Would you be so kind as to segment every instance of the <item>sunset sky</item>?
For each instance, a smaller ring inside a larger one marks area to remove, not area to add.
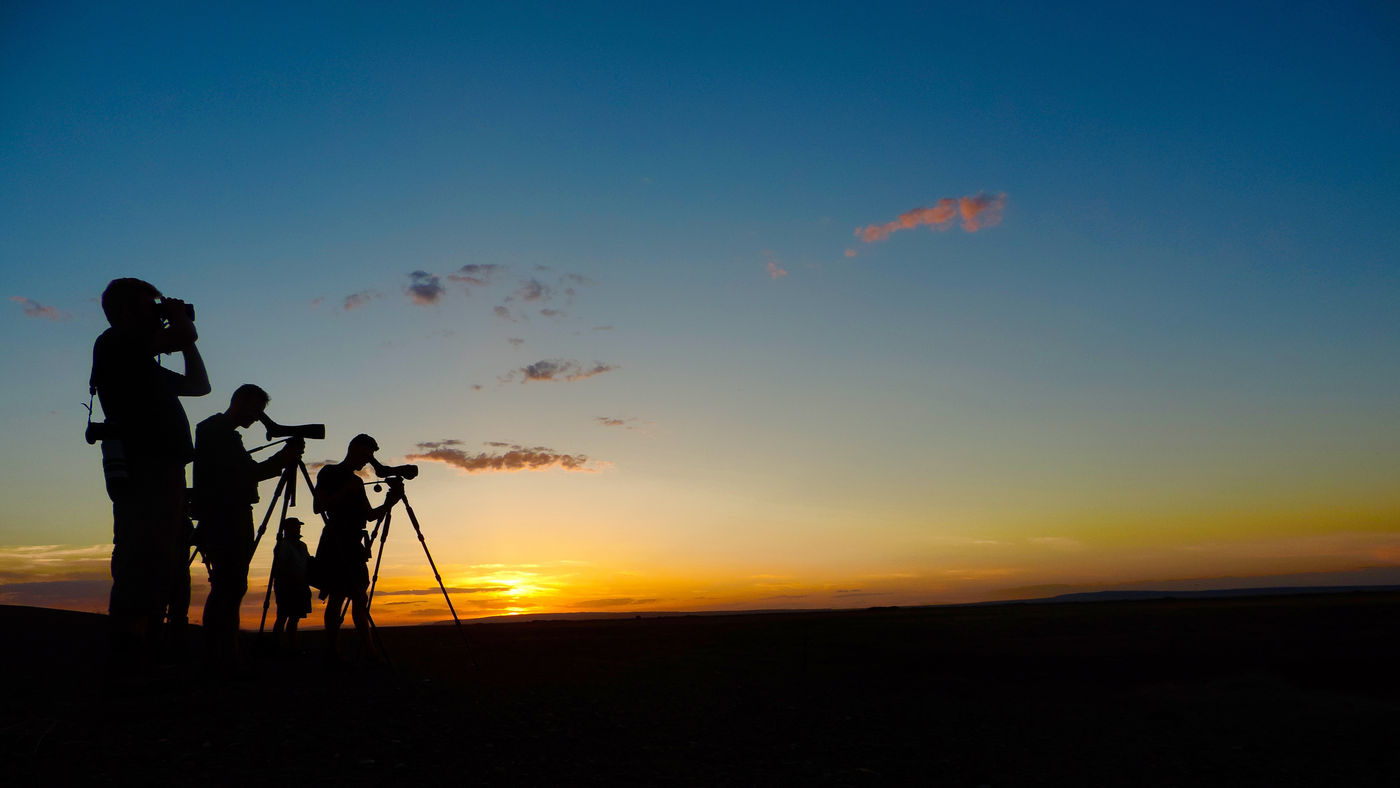
[[[95,3],[19,2],[0,8],[0,380],[5,459],[0,481],[0,602],[105,611],[112,522],[97,449],[82,442],[92,341],[107,326],[96,299],[110,278],[135,275],[194,305],[214,394],[184,401],[192,425],[224,407],[239,383],[262,384],[278,422],[327,424],[307,461],[338,460],[356,432],[376,436],[383,459],[423,464],[407,491],[459,612],[474,617],[501,613],[855,607],[1004,599],[1103,589],[1400,582],[1400,13],[1389,3],[1261,4],[655,4]],[[446,609],[406,519],[396,516],[374,609],[381,623],[441,620]],[[261,604],[270,540],[254,562],[247,608]]]

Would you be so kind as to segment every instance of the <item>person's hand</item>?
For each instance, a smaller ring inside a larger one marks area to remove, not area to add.
[[[301,437],[294,437],[289,439],[286,445],[286,449],[292,456],[293,461],[298,460],[303,456],[305,449],[305,439]]]
[[[198,340],[197,330],[189,316],[187,304],[182,299],[168,298],[162,298],[159,307],[161,317],[168,321],[171,334],[178,346],[191,346]]]

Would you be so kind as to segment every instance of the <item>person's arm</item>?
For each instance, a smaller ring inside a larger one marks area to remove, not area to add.
[[[153,354],[165,354],[180,352],[184,360],[185,370],[176,392],[179,396],[198,397],[208,395],[212,389],[204,362],[196,346],[198,333],[186,310],[186,305],[182,300],[166,298],[162,303],[165,318],[169,321],[168,327],[155,332],[151,341]]]
[[[192,341],[182,352],[185,368],[182,385],[179,391],[179,396],[192,397],[201,397],[208,394],[213,390],[202,357],[194,343]]]
[[[369,509],[367,516],[366,521],[377,521],[403,497],[403,491],[400,481],[397,485],[392,481],[388,481],[389,491],[384,501],[380,506]]]
[[[302,456],[305,444],[302,438],[292,438],[281,449],[266,460],[255,464],[254,479],[260,481],[278,476],[284,468],[297,462]]]

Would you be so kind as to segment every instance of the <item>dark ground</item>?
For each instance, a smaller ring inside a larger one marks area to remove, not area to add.
[[[154,677],[108,685],[103,672],[104,617],[29,608],[0,607],[5,685],[0,713],[0,781],[8,785],[90,783],[216,784],[305,783],[752,785],[1400,785],[1400,593],[1358,593],[1216,600],[1113,602],[469,625],[475,663],[451,627],[383,628],[395,668],[320,672],[318,632],[306,633],[311,655],[290,661],[261,660],[250,677],[215,681],[196,665],[163,668]]]

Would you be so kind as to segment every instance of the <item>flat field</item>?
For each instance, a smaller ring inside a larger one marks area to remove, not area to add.
[[[103,665],[105,619],[97,615],[0,606],[5,686],[0,712],[0,748],[7,784],[110,783],[566,785],[1387,785],[1400,782],[1400,595],[1390,592],[1243,598],[947,607],[468,625],[466,644],[451,626],[381,628],[393,667],[328,669],[320,658],[320,632],[305,632],[300,658],[258,657],[241,675],[218,675],[193,662],[158,667],[139,677],[112,678]]]

